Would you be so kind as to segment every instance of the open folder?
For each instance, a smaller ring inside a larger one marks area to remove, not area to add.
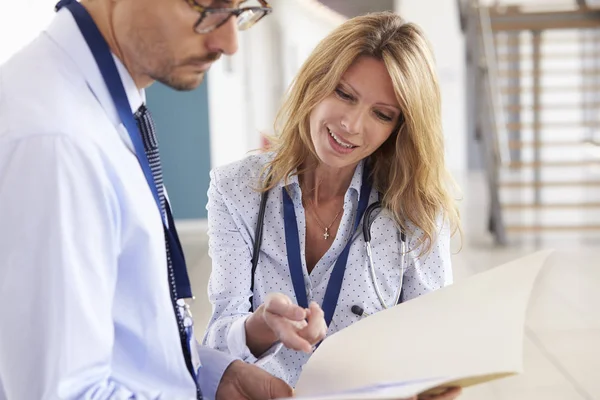
[[[522,368],[525,316],[531,291],[538,275],[551,251],[541,251],[468,278],[457,283],[368,317],[332,335],[323,341],[304,367],[295,390],[295,398],[308,400],[395,399],[409,398],[419,394],[438,391],[450,386],[465,387],[520,373]]]

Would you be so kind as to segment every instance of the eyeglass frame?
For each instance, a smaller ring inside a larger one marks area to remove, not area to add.
[[[192,9],[200,13],[200,16],[193,27],[196,32],[200,34],[207,34],[217,29],[226,23],[233,16],[238,17],[244,12],[249,10],[254,11],[260,10],[265,12],[263,16],[253,23],[256,24],[273,10],[269,3],[265,0],[257,0],[262,6],[254,6],[238,8],[226,8],[208,7],[198,4],[196,0],[185,0]],[[209,13],[222,14],[228,13],[230,15],[221,22],[206,32],[197,32],[197,28]]]

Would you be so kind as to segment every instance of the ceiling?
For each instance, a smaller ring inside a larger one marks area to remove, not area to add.
[[[339,13],[348,17],[352,17],[370,12],[394,10],[394,0],[320,0],[320,2]]]
[[[347,17],[352,17],[369,12],[378,11],[394,10],[394,0],[318,0],[323,4],[343,15]],[[517,4],[526,6],[529,5],[542,5],[549,6],[553,4],[568,4],[575,6],[578,4],[586,4],[590,7],[600,7],[600,0],[479,0],[482,4],[486,4],[490,5],[495,4],[504,5]],[[454,0],[439,0],[442,1],[456,1]]]

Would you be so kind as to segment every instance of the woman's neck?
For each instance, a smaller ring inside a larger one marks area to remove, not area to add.
[[[321,163],[315,164],[307,167],[307,171],[299,176],[299,180],[304,199],[313,202],[316,206],[320,203],[326,203],[334,199],[344,196],[349,187],[353,177],[356,165],[342,168],[333,168]]]

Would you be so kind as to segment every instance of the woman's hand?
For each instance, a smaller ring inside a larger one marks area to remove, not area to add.
[[[270,293],[264,302],[246,322],[246,328],[247,344],[254,355],[258,357],[276,342],[279,341],[287,348],[308,353],[312,352],[312,348],[325,337],[327,329],[323,311],[317,303],[312,302],[307,310],[292,303],[290,298],[280,293]]]
[[[462,392],[462,388],[458,387],[451,387],[442,392],[443,393],[435,394],[421,395],[403,399],[397,399],[400,400],[453,400],[457,398]]]
[[[317,303],[311,302],[308,309],[304,309],[292,303],[288,297],[282,294],[272,294],[267,297],[263,311],[263,319],[275,334],[280,342],[288,348],[308,353],[312,352],[313,346],[319,342],[325,337],[327,330],[323,311]]]
[[[462,389],[459,387],[447,388],[443,393],[432,395],[422,395],[417,397],[418,400],[454,400],[462,393]]]

